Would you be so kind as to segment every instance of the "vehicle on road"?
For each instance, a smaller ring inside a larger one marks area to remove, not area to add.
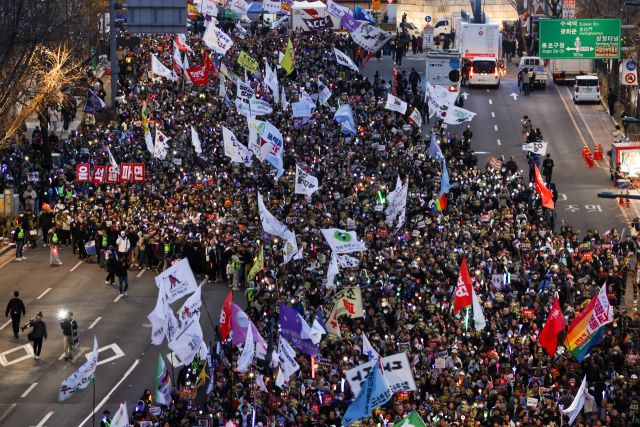
[[[530,82],[530,88],[540,88],[545,91],[546,87],[547,77],[545,62],[541,58],[537,57],[529,57],[521,57],[519,65],[519,72],[525,68],[528,68],[529,72]]]
[[[476,59],[489,58],[499,62],[502,55],[502,36],[499,31],[499,24],[491,21],[485,13],[484,18],[484,23],[471,23],[462,18],[455,19],[455,31],[454,48],[461,51],[463,57],[472,61]]]
[[[495,86],[497,89],[500,85],[500,76],[499,65],[496,59],[492,58],[479,58],[474,59],[469,70],[469,87],[478,86]]]
[[[595,75],[587,75],[583,76],[576,76],[573,95],[573,99],[574,103],[583,102],[600,102],[600,89],[598,77]]]
[[[557,83],[565,81],[573,83],[577,76],[590,74],[592,72],[593,62],[591,59],[550,59],[549,68],[552,73],[554,83]]]
[[[425,80],[431,84],[445,87],[451,92],[459,92],[461,76],[461,55],[460,51],[452,49],[445,50],[433,50],[427,53],[426,64]]]

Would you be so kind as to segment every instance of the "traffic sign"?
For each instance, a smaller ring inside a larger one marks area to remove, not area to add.
[[[637,65],[633,61],[629,60],[624,60],[622,66],[622,85],[638,85],[637,78]]]
[[[540,19],[539,24],[539,56],[544,59],[569,59],[576,58],[589,59],[620,58],[621,52],[621,19]]]
[[[433,20],[432,19],[431,16],[426,16],[425,19],[426,22],[429,23]]]

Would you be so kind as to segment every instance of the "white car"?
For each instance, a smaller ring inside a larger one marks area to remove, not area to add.
[[[574,103],[581,102],[600,102],[600,89],[598,77],[595,75],[584,75],[580,76],[576,76],[573,95],[573,99]]]
[[[495,86],[497,89],[500,85],[500,69],[496,60],[491,58],[476,58],[471,62],[471,66],[469,70],[469,87],[476,85],[480,85],[487,86],[485,85]]]

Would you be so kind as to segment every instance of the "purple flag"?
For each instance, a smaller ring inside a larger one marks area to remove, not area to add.
[[[281,327],[281,336],[290,341],[297,349],[306,354],[313,356],[317,355],[318,346],[314,344],[311,339],[303,339],[301,336],[302,326],[303,328],[302,321],[297,311],[281,303],[280,304],[280,308],[279,319]]]
[[[356,30],[361,24],[361,23],[354,19],[354,17],[348,13],[345,13],[342,18],[341,23],[342,26],[350,33]]]
[[[264,345],[264,339],[260,335],[255,325],[251,322],[246,314],[240,307],[233,303],[232,306],[232,319],[231,323],[233,334],[233,339],[232,344],[235,346],[241,343],[244,344],[246,340],[247,330],[250,322],[252,328],[253,338],[255,342],[258,342]]]

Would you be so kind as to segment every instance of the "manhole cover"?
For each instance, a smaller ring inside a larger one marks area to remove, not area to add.
[[[142,326],[145,327],[152,327],[152,324],[150,323],[143,323]]]

